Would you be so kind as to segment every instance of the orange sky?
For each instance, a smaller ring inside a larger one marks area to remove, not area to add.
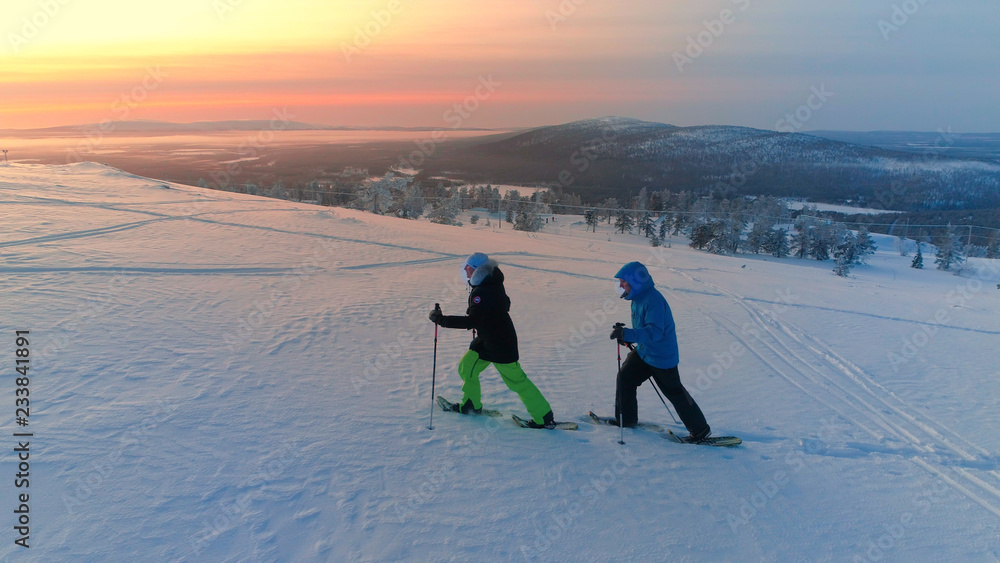
[[[501,113],[510,116],[522,108],[656,97],[662,94],[632,80],[627,89],[613,83],[613,62],[624,56],[641,55],[639,45],[625,41],[612,24],[585,34],[588,17],[583,4],[564,20],[531,3],[468,3],[443,0],[422,1],[340,2],[237,0],[171,1],[171,9],[143,7],[115,0],[92,0],[85,5],[64,1],[58,13],[42,16],[37,2],[19,2],[23,18],[8,46],[15,54],[0,72],[0,128],[27,128],[122,119],[152,119],[179,121],[267,118],[275,107],[289,107],[298,120],[347,125],[453,125],[442,120],[445,111],[461,102],[477,108],[461,125],[470,127],[499,125]],[[469,101],[484,80],[494,87],[479,90],[479,99]],[[510,125],[526,124],[531,119],[506,118]],[[594,53],[593,42],[603,44],[601,54]]]
[[[507,127],[540,125],[613,114],[687,125],[715,123],[768,127],[807,101],[811,88],[823,85],[836,92],[836,101],[817,114],[807,128],[935,128],[951,124],[956,129],[1000,129],[993,101],[998,79],[995,36],[975,13],[959,13],[949,5],[928,4],[888,41],[875,24],[891,14],[876,2],[848,9],[823,3],[805,5],[791,0],[706,0],[699,2],[576,0],[374,0],[176,0],[139,3],[131,0],[14,0],[7,3],[0,28],[7,52],[0,67],[0,129],[41,127],[125,119],[150,119],[183,122],[205,120],[268,119],[275,108],[286,108],[300,121],[337,125],[455,126],[446,113],[458,103],[476,106],[460,122],[466,127]],[[676,59],[699,36],[710,42],[687,68],[678,69]],[[728,9],[734,21],[712,37],[704,35]],[[497,86],[487,93],[477,88],[484,79]],[[968,6],[990,5],[970,0]]]

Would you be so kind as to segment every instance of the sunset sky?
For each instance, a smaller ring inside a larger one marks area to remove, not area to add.
[[[620,115],[681,125],[728,124],[773,129],[786,114],[798,112],[797,129],[1000,131],[1000,35],[996,31],[1000,8],[994,0],[844,0],[836,3],[783,0],[652,1],[564,0],[402,0],[352,1],[276,0],[17,0],[5,3],[0,28],[4,41],[0,77],[0,129],[44,127],[125,119],[189,121],[270,118],[276,109],[290,112],[296,120],[330,125],[508,127],[537,126],[606,115]]]

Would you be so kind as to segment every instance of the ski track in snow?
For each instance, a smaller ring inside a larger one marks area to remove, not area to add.
[[[936,477],[940,478],[991,513],[1000,518],[1000,471],[996,470],[997,460],[991,453],[959,435],[943,424],[923,414],[877,382],[863,370],[838,354],[817,338],[798,328],[785,317],[777,322],[753,300],[749,300],[737,293],[704,281],[680,269],[669,268],[675,273],[727,296],[747,312],[755,327],[767,336],[753,340],[742,335],[744,331],[730,320],[712,312],[705,313],[776,373],[807,395],[880,442],[895,442],[902,445],[878,446],[850,443],[843,445],[864,454],[875,453],[901,455]],[[762,353],[761,346],[773,354],[774,360]]]

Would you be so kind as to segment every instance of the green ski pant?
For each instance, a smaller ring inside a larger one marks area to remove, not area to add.
[[[518,362],[503,364],[494,364],[506,385],[519,396],[533,420],[538,424],[542,424],[544,415],[551,411],[551,407],[538,389],[528,378]],[[459,364],[459,373],[464,383],[462,389],[463,393],[462,404],[471,399],[475,408],[482,408],[480,374],[492,363],[481,359],[477,352],[470,350],[463,357]]]

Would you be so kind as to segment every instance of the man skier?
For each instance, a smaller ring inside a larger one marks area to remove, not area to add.
[[[469,305],[465,316],[444,316],[438,308],[429,314],[430,320],[445,328],[474,329],[474,337],[468,350],[459,363],[459,373],[464,383],[460,410],[463,414],[478,413],[482,410],[480,375],[491,363],[495,365],[505,384],[519,396],[532,418],[528,425],[534,428],[554,428],[553,414],[549,404],[537,388],[528,378],[520,366],[515,328],[509,315],[510,301],[503,286],[504,276],[496,262],[483,253],[477,252],[466,258],[464,268],[465,274],[472,289],[469,298]]]
[[[700,408],[681,383],[678,369],[679,355],[675,326],[670,307],[660,292],[656,289],[647,268],[639,262],[630,262],[622,267],[614,277],[618,279],[622,298],[631,301],[632,329],[617,324],[609,337],[621,344],[636,343],[617,374],[616,391],[615,418],[625,427],[634,427],[638,422],[636,391],[641,384],[651,377],[674,407],[690,434],[683,441],[695,443],[703,441],[710,436],[711,430]]]

